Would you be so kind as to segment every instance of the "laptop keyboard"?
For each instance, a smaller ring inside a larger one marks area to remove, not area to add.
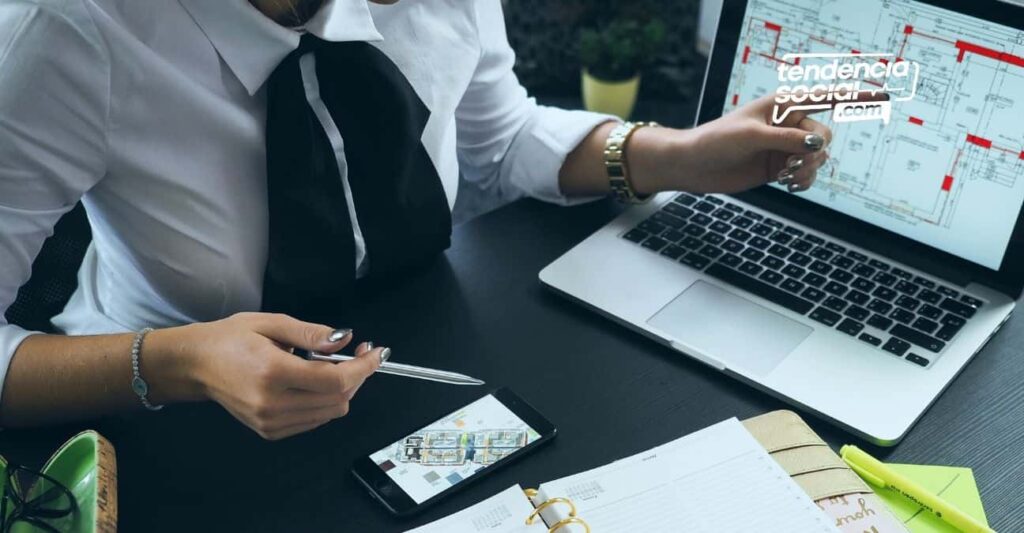
[[[816,235],[714,196],[701,196],[681,193],[657,212],[622,235],[626,239],[672,260],[677,261],[856,338],[862,342],[926,368],[984,303],[975,297]]]

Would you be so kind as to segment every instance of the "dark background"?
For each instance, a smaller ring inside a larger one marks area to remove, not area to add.
[[[685,100],[698,98],[706,60],[695,48],[699,0],[633,0],[626,2],[611,2],[607,0],[508,0],[505,4],[506,20],[510,42],[517,53],[516,71],[525,87],[539,97],[580,97],[580,63],[578,57],[578,41],[580,29],[597,25],[609,18],[609,12],[615,9],[629,9],[629,16],[640,18],[653,17],[662,20],[668,29],[663,49],[654,60],[654,64],[642,72],[640,98],[644,100]]]

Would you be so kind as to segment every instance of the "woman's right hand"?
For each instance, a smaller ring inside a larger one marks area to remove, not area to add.
[[[166,359],[184,362],[196,395],[218,402],[236,418],[265,439],[276,440],[313,429],[348,413],[350,401],[362,383],[379,367],[383,348],[372,349],[372,344],[365,343],[356,348],[357,358],[343,363],[308,361],[289,353],[292,347],[325,353],[336,353],[352,340],[351,332],[332,342],[339,334],[330,327],[300,321],[285,315],[261,313],[241,313],[222,320],[154,331],[146,339],[144,349],[143,361],[151,355],[172,356]],[[152,398],[154,403],[184,399],[162,390],[159,383],[154,383]]]

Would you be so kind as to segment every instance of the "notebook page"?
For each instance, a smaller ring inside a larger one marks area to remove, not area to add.
[[[518,484],[481,502],[439,520],[409,531],[405,533],[546,533],[548,529],[540,519],[536,520],[533,525],[526,525],[526,518],[535,510]]]
[[[556,496],[567,497],[575,503],[578,515],[596,531],[670,532],[675,531],[719,533],[734,532],[836,532],[830,521],[739,422],[733,418],[650,450],[592,470],[543,484],[534,503]],[[565,510],[559,506],[545,519],[551,524],[565,516]]]

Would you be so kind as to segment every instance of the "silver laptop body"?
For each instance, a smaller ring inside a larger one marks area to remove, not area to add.
[[[945,243],[920,242],[896,224],[886,228],[858,219],[856,211],[837,212],[827,205],[767,187],[738,196],[662,193],[648,203],[631,208],[542,270],[540,280],[548,287],[652,339],[880,445],[896,445],[932,403],[1007,320],[1021,291],[1024,242],[1013,237],[1006,244],[1001,263],[984,266],[942,249]],[[761,32],[758,9],[772,6],[773,1],[726,0],[705,82],[699,123],[721,116],[741,82],[736,80],[754,21]],[[957,180],[991,167],[1022,182],[1006,192],[1018,209],[998,215],[1018,235],[1024,191],[1024,152],[1018,162],[1000,160],[975,142],[958,142],[957,149],[971,152],[972,162],[956,168]],[[1020,9],[992,1],[962,8],[961,21],[1021,20]],[[893,2],[896,7],[915,8],[917,32],[929,27],[929,16],[948,18],[951,13],[919,2]],[[841,153],[840,169],[857,156],[842,152],[844,143],[856,142],[857,125],[837,132],[832,151]],[[973,48],[966,49],[968,65],[952,66],[983,72],[987,61],[1000,61]],[[916,113],[920,107],[894,107],[891,129],[920,126],[901,115],[901,108]],[[782,10],[762,30],[770,32],[793,24]],[[1018,119],[1016,131],[990,132],[996,144],[1022,130]],[[1024,101],[1006,111],[1024,118]],[[951,227],[973,224],[970,218],[955,218]],[[1024,92],[1020,77],[1006,91]],[[877,15],[857,2],[848,2],[853,8]],[[940,175],[935,190],[948,194]],[[964,187],[990,186],[986,182],[964,183]],[[915,44],[905,54],[914,59]],[[907,137],[901,128],[891,134]],[[772,41],[754,38],[754,44]]]

